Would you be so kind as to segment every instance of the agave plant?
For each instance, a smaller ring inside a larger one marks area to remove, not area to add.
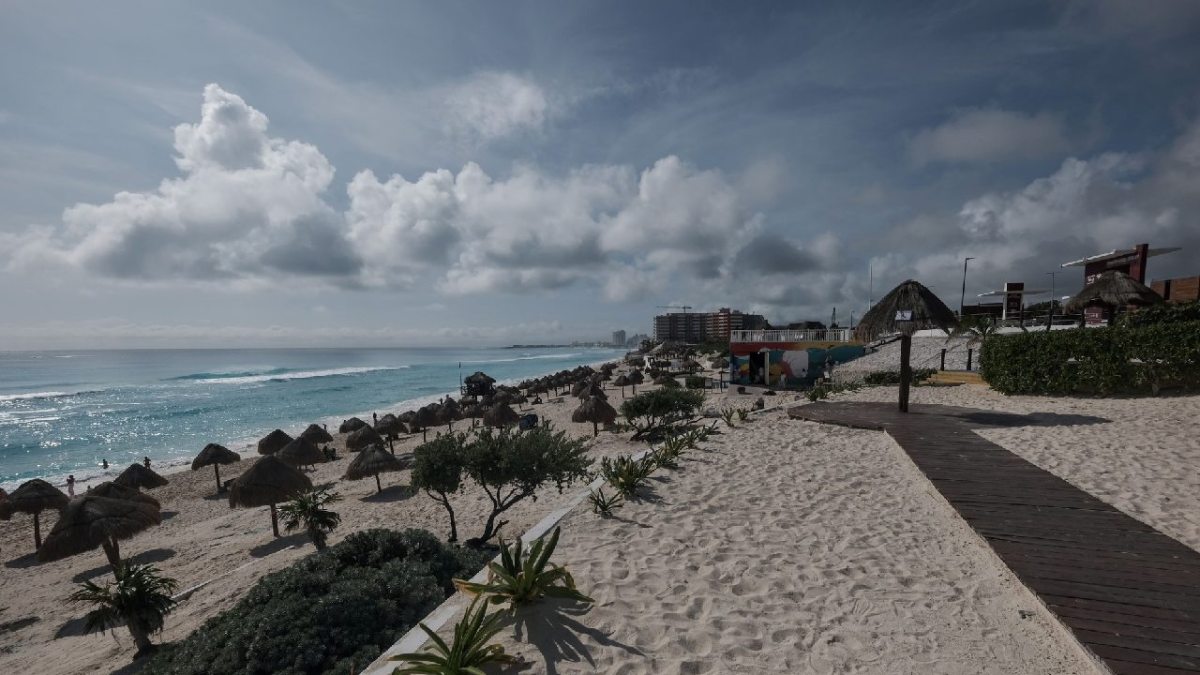
[[[589,603],[594,601],[576,589],[574,579],[564,567],[550,563],[549,559],[557,545],[561,529],[556,527],[549,539],[543,537],[536,540],[526,553],[519,538],[511,547],[501,542],[501,563],[490,562],[488,582],[480,584],[457,579],[453,581],[457,588],[465,592],[488,597],[488,601],[493,604],[509,602],[515,605],[528,603],[544,597],[553,597]]]
[[[747,421],[749,414],[749,410],[745,408],[737,408],[736,412],[738,420],[741,422]]]
[[[178,583],[173,579],[159,575],[159,570],[151,565],[139,565],[126,563],[116,569],[116,583],[100,586],[90,581],[84,582],[81,588],[69,596],[69,602],[94,605],[85,618],[85,632],[104,631],[122,624],[126,625],[137,648],[137,656],[142,656],[153,648],[149,635],[162,630],[165,617],[177,603],[172,597]]]
[[[630,455],[621,455],[614,458],[603,458],[601,464],[601,474],[609,484],[613,486],[622,497],[628,498],[633,496],[639,487],[643,485],[655,467],[652,455],[648,455],[642,460],[634,460]]]
[[[733,428],[736,411],[731,408],[726,408],[721,411],[721,418],[729,428]]]
[[[303,493],[280,507],[280,514],[286,530],[290,531],[303,528],[318,551],[325,549],[328,536],[340,523],[340,515],[323,507],[326,505],[340,500],[340,495],[322,488]]]
[[[433,642],[433,651],[424,653],[407,653],[394,656],[390,660],[406,662],[410,664],[393,670],[393,675],[484,675],[480,667],[490,663],[504,664],[516,663],[517,659],[505,653],[502,646],[489,643],[494,636],[503,629],[502,616],[498,613],[487,616],[485,603],[476,597],[472,602],[462,618],[454,627],[453,643],[449,645],[423,623],[418,624]]]
[[[620,494],[612,495],[606,495],[601,488],[590,492],[588,498],[593,508],[593,512],[606,518],[613,516],[613,510],[622,506],[624,502],[623,498]]]
[[[653,458],[653,463],[658,467],[673,469],[678,468],[678,461],[687,447],[687,439],[681,435],[666,440],[649,456]]]

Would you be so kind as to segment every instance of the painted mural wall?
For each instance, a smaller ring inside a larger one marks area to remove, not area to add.
[[[841,364],[865,355],[865,347],[856,344],[816,345],[809,343],[736,343],[731,346],[731,382],[735,384],[763,384],[779,388],[808,386],[823,375],[827,364]]]

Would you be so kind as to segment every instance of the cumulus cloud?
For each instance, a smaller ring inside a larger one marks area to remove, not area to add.
[[[412,181],[396,174],[382,179],[369,170],[357,173],[346,186],[349,207],[339,214],[325,200],[335,169],[314,145],[271,137],[267,116],[215,84],[206,87],[199,122],[178,125],[173,136],[180,177],[166,179],[153,191],[120,193],[105,204],[79,204],[65,210],[61,227],[38,227],[5,239],[9,266],[32,268],[51,262],[107,278],[142,281],[282,283],[302,279],[341,287],[422,288],[453,294],[538,292],[582,282],[593,284],[612,300],[637,298],[675,278],[715,281],[723,278],[740,243],[761,229],[761,220],[735,183],[717,171],[699,169],[671,155],[640,171],[631,166],[591,165],[552,175],[532,166],[518,166],[505,177],[494,178],[473,162],[458,171],[430,170]]]
[[[540,129],[546,120],[550,109],[547,93],[533,80],[508,72],[483,72],[450,89],[446,97],[446,108],[451,131],[472,136],[483,141],[493,140],[522,131]]]
[[[953,163],[980,163],[1032,159],[1061,156],[1072,148],[1061,117],[1047,113],[1029,114],[990,108],[960,110],[943,124],[918,131],[909,141],[909,155],[919,165],[938,162]]]
[[[268,275],[272,273],[351,275],[360,265],[341,233],[341,217],[320,198],[333,179],[334,168],[313,145],[267,136],[268,119],[237,96],[212,83],[205,88],[200,122],[175,128],[176,163],[184,175],[162,181],[155,191],[119,193],[105,204],[79,204],[64,210],[62,229],[42,228],[23,234],[13,255],[14,265],[67,264],[105,277],[148,280],[184,279],[217,280]]]

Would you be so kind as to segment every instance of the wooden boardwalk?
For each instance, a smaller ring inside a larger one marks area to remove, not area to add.
[[[974,433],[974,426],[1058,425],[1106,421],[1078,416],[1018,415],[945,406],[913,405],[907,415],[897,412],[895,404],[821,402],[788,410],[791,418],[885,431],[892,436],[936,488],[1011,569],[1073,633],[1079,641],[1118,674],[1163,675],[1200,672],[1200,553]]]

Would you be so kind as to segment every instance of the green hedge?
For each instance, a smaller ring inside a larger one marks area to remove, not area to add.
[[[864,383],[868,385],[898,385],[900,382],[900,374],[898,370],[896,371],[875,371],[867,374],[864,378]],[[913,383],[919,384],[933,376],[937,371],[934,369],[912,369]]]
[[[314,554],[260,580],[234,607],[209,620],[183,641],[162,647],[140,672],[144,675],[188,675],[315,674],[342,675],[362,669],[453,592],[452,577],[468,578],[484,565],[487,556],[475,551],[446,546],[427,531],[411,529],[402,531],[372,530],[356,533],[321,553]]]
[[[685,386],[689,389],[704,389],[706,386],[707,378],[700,376],[689,376],[685,378]]]
[[[1117,393],[1156,393],[1163,388],[1194,388],[1200,385],[1200,321],[1152,324],[1138,327],[1113,326],[1105,328],[1079,329],[991,336],[986,338],[981,355],[980,375],[997,391],[1008,394],[1080,394],[1107,395]]]
[[[1135,327],[1165,323],[1193,322],[1200,321],[1200,300],[1180,303],[1164,303],[1143,308],[1121,314],[1116,323],[1123,327]]]

